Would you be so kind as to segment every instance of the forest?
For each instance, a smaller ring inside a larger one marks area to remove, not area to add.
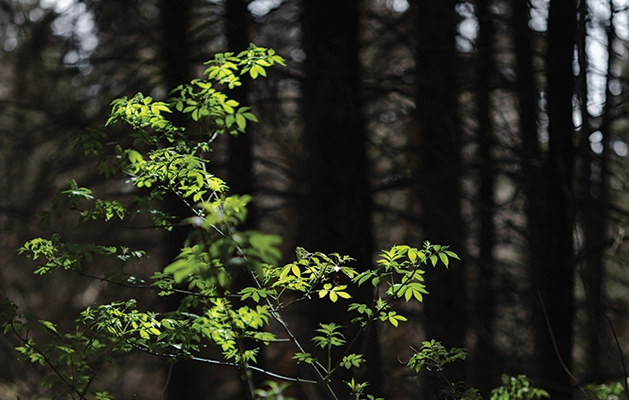
[[[482,399],[629,399],[629,245],[624,241],[629,225],[629,98],[629,0],[0,0],[0,192],[0,355],[0,399]]]

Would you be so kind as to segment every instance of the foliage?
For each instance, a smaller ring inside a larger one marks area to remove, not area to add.
[[[113,100],[106,130],[87,132],[76,141],[83,154],[99,157],[99,171],[106,179],[122,178],[134,188],[130,197],[112,200],[97,198],[92,190],[71,180],[52,205],[52,210],[41,214],[42,223],[49,225],[66,211],[78,212],[80,223],[100,220],[108,224],[120,220],[131,226],[170,230],[176,225],[187,225],[190,234],[179,255],[167,266],[152,276],[150,285],[160,296],[183,295],[179,309],[165,313],[141,309],[135,299],[121,299],[105,304],[95,304],[82,311],[69,332],[62,332],[54,323],[19,313],[10,301],[2,302],[5,334],[11,332],[23,341],[17,350],[23,358],[48,367],[49,373],[43,382],[59,398],[112,398],[108,392],[92,387],[100,370],[111,360],[112,355],[139,351],[176,361],[186,359],[255,371],[286,382],[268,382],[266,387],[249,391],[249,397],[281,399],[287,382],[320,385],[330,398],[338,398],[329,385],[337,369],[355,370],[367,361],[362,354],[350,353],[344,325],[321,322],[314,331],[310,346],[301,343],[284,321],[283,312],[296,303],[317,298],[334,303],[346,303],[350,323],[364,328],[371,322],[388,323],[395,327],[408,319],[395,309],[396,302],[422,301],[427,292],[423,278],[424,266],[442,264],[448,267],[450,260],[459,258],[445,246],[425,242],[421,249],[400,244],[382,252],[373,267],[360,271],[352,268],[352,257],[297,249],[295,262],[280,266],[279,236],[238,229],[246,217],[250,195],[228,194],[228,184],[208,170],[212,142],[223,133],[234,135],[244,132],[249,122],[258,121],[252,112],[219,89],[238,87],[243,74],[253,79],[266,75],[266,68],[284,61],[271,50],[252,45],[244,52],[218,54],[207,63],[206,77],[174,88],[171,99],[163,103],[141,93]],[[141,262],[148,256],[144,250],[121,245],[69,242],[56,233],[47,238],[33,238],[17,251],[36,263],[35,273],[45,275],[64,270],[127,287],[145,287],[144,280],[126,271],[129,260]],[[317,381],[280,375],[256,365],[263,346],[288,339],[297,348],[293,359],[310,367]],[[176,217],[163,208],[165,196],[174,194],[187,208],[189,215]],[[356,288],[363,285],[381,288],[371,303],[351,302]],[[200,129],[194,130],[176,126],[165,116],[173,113],[186,114]],[[368,384],[351,380],[347,385],[355,399],[375,399],[364,391]],[[213,345],[223,353],[219,360],[203,358],[199,350]],[[252,285],[234,290],[232,281],[241,272],[249,276]],[[110,266],[112,271],[101,274],[92,272],[96,261]],[[108,129],[117,123],[129,132],[127,136],[117,136]],[[272,320],[284,330],[279,335],[268,328]],[[308,347],[323,349],[326,358],[321,360]],[[341,357],[335,355],[334,348],[343,349]]]
[[[72,180],[53,202],[51,210],[40,213],[40,222],[47,227],[69,210],[78,213],[80,223],[125,221],[132,226],[170,230],[176,225],[186,225],[191,233],[177,257],[160,271],[153,274],[150,285],[159,296],[183,295],[178,310],[166,312],[142,310],[135,299],[121,299],[105,304],[95,304],[82,311],[70,329],[62,331],[55,323],[17,312],[17,307],[7,299],[0,300],[0,315],[4,334],[12,333],[22,341],[16,348],[21,358],[49,368],[42,385],[51,388],[52,398],[113,399],[107,388],[94,388],[100,371],[116,354],[138,351],[172,360],[192,360],[259,372],[273,379],[256,389],[248,382],[249,398],[288,400],[283,391],[292,382],[320,385],[330,398],[339,398],[330,385],[338,369],[357,370],[368,361],[363,354],[348,352],[356,339],[345,337],[346,327],[334,322],[320,322],[312,333],[311,346],[301,343],[282,318],[285,310],[297,303],[315,298],[347,305],[348,323],[363,329],[375,321],[396,326],[408,319],[396,309],[396,302],[421,302],[428,292],[424,283],[425,266],[445,265],[459,257],[446,246],[425,242],[421,249],[399,244],[381,252],[374,266],[360,271],[353,268],[351,256],[311,252],[298,246],[295,261],[281,266],[280,237],[241,229],[252,196],[228,193],[228,184],[208,170],[210,147],[219,134],[243,134],[249,123],[258,121],[251,109],[228,97],[221,89],[239,87],[241,76],[266,77],[266,68],[285,62],[272,50],[252,45],[242,53],[221,53],[206,63],[205,79],[195,79],[174,89],[166,103],[141,94],[114,99],[105,128],[119,123],[129,131],[127,136],[120,137],[103,130],[87,132],[75,141],[84,154],[99,157],[98,171],[107,179],[123,177],[134,189],[131,198],[98,199],[91,190]],[[125,287],[144,288],[144,280],[125,271],[129,261],[143,262],[148,253],[122,245],[68,242],[55,232],[49,238],[39,237],[28,241],[17,251],[36,263],[34,274],[44,275],[61,271],[76,273]],[[443,399],[478,400],[482,395],[462,382],[451,382],[446,375],[447,365],[466,358],[466,349],[446,347],[435,339],[423,342],[406,366],[417,373],[426,371],[442,378],[447,385],[438,394]],[[281,375],[256,365],[263,347],[279,341],[291,341],[295,347],[294,361],[309,366],[317,380]],[[490,400],[531,400],[549,397],[547,391],[534,387],[526,376],[502,376],[503,385],[492,391]],[[625,398],[622,384],[588,386],[589,394],[598,399]],[[370,384],[351,379],[345,382],[353,400],[383,400],[365,392]],[[188,216],[172,216],[163,207],[165,196],[174,194],[188,209]],[[376,288],[374,300],[365,303],[352,301],[356,289],[364,284]],[[201,128],[197,130],[176,126],[165,116],[174,113],[186,115]],[[200,350],[213,345],[223,354],[219,360],[202,358]],[[234,290],[233,279],[242,272],[250,277],[251,285]],[[97,275],[91,271],[96,261],[108,262],[112,271]],[[284,330],[280,334],[268,328],[272,320]]]
[[[423,368],[429,371],[434,371],[439,374],[443,374],[446,365],[457,360],[465,360],[466,356],[466,350],[461,348],[452,348],[448,351],[440,342],[433,340],[423,342],[420,350],[415,353],[407,363],[408,367],[418,372]]]
[[[288,387],[288,383],[284,382],[283,383],[279,383],[272,381],[268,381],[264,383],[268,388],[260,388],[255,390],[255,394],[257,399],[280,400],[295,400],[291,397],[287,397],[283,394],[284,390]]]
[[[504,374],[502,376],[502,381],[503,385],[493,390],[490,399],[493,400],[531,400],[551,397],[545,390],[532,386],[532,383],[525,375],[511,376]]]
[[[603,384],[590,384],[586,386],[586,390],[590,398],[598,400],[623,400],[628,398],[626,390],[626,385],[620,382],[613,382],[615,383]],[[629,379],[625,382],[629,383]]]
[[[465,349],[461,348],[456,348],[446,349],[440,341],[432,340],[423,342],[421,348],[407,361],[407,366],[419,373],[423,369],[435,373],[446,382],[446,387],[439,392],[440,398],[447,399],[462,399],[467,400],[478,399],[482,399],[475,388],[467,389],[463,382],[452,382],[446,377],[445,370],[447,365],[458,360],[465,360],[467,354]]]
[[[480,394],[476,388],[467,388],[464,382],[450,382],[445,372],[448,365],[459,360],[466,360],[467,349],[453,347],[448,350],[439,341],[433,340],[423,342],[421,348],[407,361],[407,366],[417,372],[424,370],[435,373],[446,382],[446,387],[439,392],[440,398],[448,400],[483,400]],[[524,375],[510,376],[503,374],[501,379],[503,384],[491,392],[490,400],[535,400],[550,396],[545,390],[533,386],[529,378]]]
[[[70,329],[62,331],[55,323],[17,312],[17,307],[7,299],[0,300],[0,315],[4,334],[14,333],[22,342],[16,349],[21,358],[48,368],[49,373],[41,382],[52,390],[52,398],[113,399],[109,392],[95,387],[99,372],[117,354],[137,351],[160,356],[173,361],[192,360],[259,372],[273,379],[248,392],[250,398],[288,400],[283,391],[292,382],[320,385],[330,398],[339,398],[329,385],[338,369],[357,370],[367,361],[363,354],[348,352],[356,338],[345,338],[346,327],[335,322],[319,323],[311,339],[311,346],[301,343],[283,319],[283,313],[296,303],[316,298],[333,303],[346,303],[349,324],[364,328],[373,321],[397,326],[408,319],[395,308],[397,302],[421,302],[428,292],[424,283],[425,266],[448,265],[459,257],[446,246],[425,242],[421,249],[399,244],[381,252],[374,266],[361,271],[353,269],[351,256],[311,252],[298,246],[295,261],[281,266],[280,237],[238,228],[246,218],[250,195],[228,194],[228,184],[207,169],[213,141],[221,134],[237,135],[245,132],[248,124],[258,120],[249,107],[242,106],[219,89],[240,87],[243,74],[253,79],[266,76],[266,68],[285,62],[272,50],[252,45],[242,53],[220,53],[207,63],[206,77],[175,87],[168,102],[157,101],[141,93],[113,100],[106,129],[117,123],[129,130],[126,137],[117,137],[106,130],[90,131],[75,142],[85,155],[99,157],[99,172],[106,178],[124,177],[134,188],[133,197],[110,200],[96,198],[93,191],[72,180],[53,202],[51,210],[40,213],[40,222],[46,226],[69,210],[78,212],[80,223],[123,221],[144,227],[169,230],[179,223],[188,226],[191,234],[177,257],[160,271],[153,274],[150,285],[159,296],[183,295],[179,309],[165,313],[140,309],[135,299],[121,299],[105,304],[95,304],[82,311]],[[65,270],[125,287],[144,287],[144,280],[125,271],[129,261],[143,262],[148,253],[122,245],[67,242],[57,232],[48,238],[39,237],[28,241],[17,251],[36,263],[35,274],[43,275]],[[435,339],[423,342],[406,366],[417,373],[424,371],[438,375],[447,384],[438,394],[443,399],[482,400],[480,393],[463,382],[451,382],[446,375],[447,365],[466,358],[466,349],[446,347]],[[296,349],[292,359],[310,367],[317,381],[281,375],[256,365],[263,347],[279,341],[291,341]],[[534,387],[526,376],[502,376],[503,385],[492,391],[491,400],[531,400],[550,397],[545,390]],[[589,394],[598,399],[626,398],[622,384],[588,386]],[[383,400],[366,392],[369,382],[345,381],[353,400]],[[188,216],[170,215],[163,207],[163,198],[172,193],[188,208]],[[201,128],[195,131],[174,125],[165,115],[174,113],[185,114]],[[365,284],[378,289],[372,302],[352,302],[356,289]],[[223,357],[218,360],[203,358],[199,352],[208,345],[219,348]],[[234,290],[232,280],[240,273],[248,274],[251,285]],[[108,262],[112,271],[98,275],[91,272],[96,260]],[[284,330],[279,335],[268,328],[272,320]]]

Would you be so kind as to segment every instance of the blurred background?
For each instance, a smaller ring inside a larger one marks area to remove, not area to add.
[[[227,181],[233,193],[255,195],[247,227],[282,235],[286,262],[293,260],[295,247],[352,255],[359,269],[369,265],[380,249],[399,243],[420,247],[425,240],[448,245],[462,257],[448,268],[429,269],[426,276],[429,293],[422,305],[394,304],[411,318],[397,328],[379,326],[368,345],[370,390],[391,399],[435,399],[434,379],[413,374],[402,365],[426,338],[469,349],[468,361],[454,366],[449,375],[487,393],[500,383],[500,373],[525,373],[557,399],[572,398],[576,383],[568,371],[581,383],[623,380],[629,347],[629,276],[625,235],[629,225],[627,178],[629,1],[623,0],[250,0],[0,0],[0,297],[10,297],[24,312],[68,324],[87,306],[117,298],[138,298],[143,307],[169,308],[150,291],[106,287],[105,283],[71,275],[34,276],[32,265],[14,251],[33,236],[62,232],[65,239],[87,240],[147,248],[152,257],[134,271],[143,280],[167,264],[181,243],[161,231],[134,231],[76,225],[76,215],[41,228],[37,213],[50,209],[52,199],[72,178],[108,199],[127,191],[123,182],[104,184],[92,161],[72,147],[77,135],[105,124],[112,99],[140,91],[162,101],[173,87],[202,75],[204,62],[218,52],[244,50],[250,42],[274,49],[286,59],[287,66],[270,69],[268,78],[249,82],[228,95],[252,107],[260,120],[244,136],[220,138],[212,156],[213,171]],[[99,376],[98,386],[123,399],[240,399],[238,371],[191,363],[179,363],[169,378],[166,361],[139,353],[119,358]],[[44,369],[16,360],[15,337],[0,336],[0,399],[38,399],[52,396],[38,385]],[[326,311],[312,306],[294,317],[293,329],[309,338],[310,321],[320,320]],[[295,372],[287,351],[268,349],[264,362],[288,374]],[[297,398],[319,399],[318,394],[299,386],[290,393]]]

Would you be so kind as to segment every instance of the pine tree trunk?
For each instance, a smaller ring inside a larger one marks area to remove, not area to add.
[[[477,342],[472,366],[473,376],[470,384],[480,390],[483,395],[489,395],[492,388],[496,386],[496,377],[500,372],[496,371],[495,364],[495,356],[493,348],[493,327],[494,305],[496,299],[495,290],[492,284],[495,267],[493,253],[496,240],[496,231],[494,223],[495,204],[494,199],[494,176],[495,166],[492,157],[492,148],[494,144],[491,114],[491,104],[492,76],[495,70],[493,59],[494,22],[490,13],[489,0],[479,0],[477,4],[479,15],[479,27],[478,46],[479,58],[477,66],[477,82],[476,86],[479,130],[478,134],[480,162],[479,212],[480,216],[479,249],[478,267],[479,271],[478,281],[475,292],[475,327]]]
[[[576,0],[551,0],[548,23],[547,76],[547,113],[549,120],[549,145],[546,176],[546,213],[543,220],[548,237],[546,256],[533,268],[538,268],[537,277],[546,318],[550,329],[538,328],[542,333],[538,347],[541,352],[542,376],[547,381],[551,399],[571,399],[571,380],[566,370],[571,368],[572,364],[574,301],[573,294],[574,282],[573,253],[574,205],[573,175],[575,150],[573,144],[574,135],[572,98],[574,91],[573,59],[576,29]]]
[[[163,71],[165,83],[169,90],[183,83],[189,82],[191,78],[189,58],[189,43],[186,31],[189,24],[189,0],[161,0],[162,29],[163,35],[161,52],[164,67]],[[202,364],[190,361],[180,361],[173,365],[168,364],[170,378],[167,390],[169,399],[194,400],[207,398],[207,388],[204,383],[210,375],[209,368]],[[179,254],[189,232],[188,228],[179,226],[168,232],[164,254],[165,264],[171,261]],[[167,210],[179,220],[188,216],[189,211],[185,204],[174,194],[170,194],[165,199]],[[178,309],[180,296],[169,296],[167,307],[171,309]],[[175,115],[175,123],[180,126],[185,126],[185,119],[179,115]]]
[[[371,267],[373,253],[371,214],[371,198],[366,143],[367,138],[363,120],[361,80],[361,70],[358,57],[360,46],[358,37],[359,29],[359,9],[357,0],[336,1],[332,0],[308,1],[304,2],[303,18],[304,48],[307,55],[304,65],[306,75],[303,86],[304,140],[307,153],[303,172],[308,189],[300,211],[300,224],[304,246],[311,251],[336,252],[353,257],[357,260],[354,264],[359,271]],[[353,351],[365,353],[367,359],[366,368],[359,373],[357,381],[370,381],[369,392],[376,394],[380,392],[379,349],[375,330],[370,328],[362,337]],[[313,321],[328,322],[335,319],[337,323],[346,324],[347,317],[346,304],[338,304],[333,307],[327,305],[313,310]],[[355,301],[370,303],[373,297],[371,289],[366,286],[354,295]],[[348,389],[341,381],[350,379],[349,375],[337,377],[333,385],[344,392]],[[356,332],[345,331],[346,336],[350,341]]]
[[[240,195],[245,194],[254,195],[255,183],[253,168],[253,134],[254,124],[248,124],[247,133],[230,137],[228,169],[229,177],[228,182],[232,193]],[[247,49],[250,42],[249,33],[252,17],[247,8],[247,2],[240,0],[227,0],[225,4],[226,10],[225,17],[228,51],[237,52]],[[248,106],[247,97],[250,85],[247,79],[243,79],[241,86],[229,91],[229,96],[237,101],[243,106]],[[248,205],[248,217],[241,229],[246,230],[255,228],[257,219],[255,202]]]
[[[419,42],[417,49],[417,71],[418,75],[417,104],[419,127],[419,148],[420,168],[416,173],[422,183],[417,189],[417,196],[421,199],[424,237],[432,243],[449,244],[454,251],[463,256],[465,232],[460,210],[461,193],[460,180],[461,162],[458,114],[459,61],[455,47],[458,17],[455,11],[456,0],[417,2],[417,25]],[[447,271],[444,267],[429,268],[425,276],[429,293],[425,301],[425,313],[427,338],[439,340],[447,347],[464,347],[468,321],[465,261],[453,264]],[[436,398],[437,389],[444,387],[440,381],[427,378],[423,387],[426,398]],[[448,369],[451,381],[464,380],[463,366],[454,364]]]

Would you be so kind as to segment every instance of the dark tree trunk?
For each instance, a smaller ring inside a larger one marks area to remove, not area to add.
[[[455,48],[456,29],[458,21],[455,7],[458,2],[454,0],[416,2],[418,21],[417,73],[419,85],[417,89],[417,104],[419,127],[419,147],[420,169],[416,172],[422,183],[416,190],[422,206],[424,237],[431,242],[439,244],[449,244],[456,253],[463,254],[465,231],[461,216],[460,203],[461,199],[460,176],[461,163],[457,97],[458,91],[459,60]],[[468,321],[465,262],[456,262],[447,270],[441,266],[429,269],[426,276],[429,293],[425,301],[426,328],[428,337],[442,341],[446,347],[456,346],[464,347]],[[453,381],[463,380],[463,365],[452,364],[448,377]],[[428,396],[434,398],[441,383],[427,379],[424,387]]]
[[[368,163],[366,151],[366,135],[362,111],[361,69],[358,58],[359,48],[359,9],[357,0],[338,1],[334,0],[305,0],[303,15],[304,46],[307,56],[304,66],[306,76],[303,85],[306,159],[304,165],[304,174],[308,191],[301,205],[300,216],[300,228],[303,236],[301,241],[309,251],[337,252],[356,258],[355,266],[360,270],[368,269],[372,262],[373,251],[371,217],[371,200]],[[366,370],[356,379],[370,381],[369,392],[378,393],[380,389],[379,348],[373,328],[364,333],[362,347],[352,350],[365,353],[368,360]],[[314,320],[328,322],[336,317],[338,323],[346,325],[346,303],[333,307],[320,307],[312,312]],[[372,296],[371,290],[366,288],[355,294],[355,301],[370,303]],[[346,376],[336,378],[335,387],[343,387],[341,380],[348,380]],[[346,336],[351,340],[355,332],[346,332]]]
[[[539,348],[541,355],[542,373],[553,399],[571,399],[571,379],[566,370],[571,368],[572,358],[574,302],[573,293],[574,273],[573,264],[574,194],[572,182],[575,150],[573,144],[574,135],[572,98],[574,91],[573,58],[576,32],[576,0],[553,0],[550,4],[548,24],[547,75],[547,112],[549,120],[549,145],[546,176],[546,201],[547,207],[544,220],[545,230],[548,234],[547,251],[540,264],[533,266],[539,269],[537,274],[539,287],[550,330],[546,329],[545,334],[540,336]],[[543,326],[538,327],[543,332]]]
[[[479,211],[480,215],[479,252],[478,266],[479,270],[478,280],[475,292],[475,328],[477,340],[472,368],[473,374],[471,385],[479,389],[483,395],[489,395],[492,388],[496,386],[496,378],[499,373],[495,367],[495,356],[493,346],[493,322],[495,297],[495,290],[492,284],[495,267],[493,253],[496,240],[496,230],[494,224],[495,205],[494,200],[494,174],[495,168],[492,156],[492,148],[494,144],[491,114],[491,91],[492,79],[495,69],[493,59],[493,47],[494,31],[493,20],[490,10],[490,0],[478,0],[477,5],[479,20],[479,33],[477,45],[479,56],[477,67],[477,79],[476,86],[479,130],[478,134],[480,163]]]
[[[165,81],[169,88],[169,90],[183,83],[187,83],[191,79],[189,55],[189,42],[186,33],[187,28],[189,25],[189,0],[162,0],[161,5],[162,26],[163,30],[162,47],[162,56],[164,64],[163,72]]]
[[[232,194],[239,195],[247,194],[254,195],[255,187],[253,144],[253,131],[256,125],[249,123],[245,134],[229,137],[228,183]],[[247,8],[247,2],[240,0],[227,0],[225,4],[226,10],[225,16],[226,34],[228,45],[228,51],[237,53],[248,48],[250,41],[250,29],[253,19]],[[268,377],[261,374],[252,373],[252,380],[241,372],[242,390],[240,397],[245,399],[251,390],[251,385],[259,388]],[[228,92],[229,96],[239,102],[241,106],[251,106],[248,102],[248,96],[250,89],[249,80],[244,77],[241,81],[242,85]],[[248,214],[247,219],[239,226],[241,230],[251,230],[257,227],[257,211],[255,197],[253,202],[249,203],[247,207]],[[242,269],[232,284],[234,293],[245,287],[253,285],[252,278]],[[249,348],[257,347],[257,343],[244,340],[242,345]],[[264,353],[258,357],[258,366],[265,367]],[[248,305],[254,307],[254,303]]]
[[[583,220],[585,265],[583,272],[582,281],[586,291],[587,315],[585,361],[587,368],[586,376],[589,382],[603,383],[604,377],[602,373],[602,327],[601,322],[604,314],[603,299],[604,257],[606,244],[610,242],[607,211],[606,207],[610,200],[609,173],[610,164],[609,160],[612,155],[612,133],[611,126],[614,116],[614,97],[610,91],[613,65],[617,62],[617,55],[613,49],[613,43],[617,38],[615,28],[614,13],[612,12],[607,31],[607,52],[608,52],[605,101],[600,123],[601,143],[603,147],[598,155],[593,152],[588,139],[592,129],[583,130],[581,145],[588,147],[584,151],[586,155],[583,166],[584,174],[581,181],[587,182],[584,188],[585,207]],[[579,12],[580,21],[586,19],[588,11],[584,4],[580,4]],[[585,38],[587,34],[584,22],[579,27],[579,37]],[[583,54],[582,70],[587,63],[587,56]],[[611,0],[609,4],[613,11],[614,6]],[[587,108],[582,114],[587,115]]]
[[[526,201],[525,210],[527,221],[527,242],[529,253],[529,276],[535,276],[534,266],[541,265],[545,257],[546,245],[549,233],[545,226],[546,192],[544,168],[545,154],[541,151],[538,135],[538,104],[539,88],[534,76],[534,64],[532,48],[533,44],[533,36],[529,26],[530,12],[529,5],[525,2],[513,0],[513,23],[517,69],[517,80],[516,84],[519,109],[519,131],[522,142],[521,155],[521,166],[524,179],[523,186]],[[537,292],[538,287],[533,283],[525,298],[526,303],[531,305],[534,310],[540,310]],[[526,374],[537,377],[539,373],[539,351],[531,355],[536,359],[528,359]],[[532,322],[536,328],[544,327],[544,319],[540,312],[536,312]],[[531,340],[531,344],[538,341],[537,337],[541,335],[543,331],[536,329],[536,340]]]
[[[190,5],[188,0],[161,0],[161,7],[162,29],[163,35],[161,49],[162,53],[163,71],[165,83],[169,90],[183,83],[189,82],[191,78],[189,55],[189,43],[186,31],[189,24],[189,9]],[[207,398],[207,387],[203,384],[210,374],[209,370],[205,365],[189,361],[181,361],[173,365],[168,386],[168,395],[170,399],[194,400]],[[186,227],[174,227],[166,238],[165,255],[166,263],[170,262],[179,254],[189,232]],[[182,201],[173,194],[165,198],[166,206],[169,212],[179,220],[188,216],[189,210]],[[180,297],[171,295],[168,306],[171,309],[178,309]],[[185,126],[185,120],[179,115],[175,115],[175,123],[181,126]]]
[[[356,1],[342,2],[327,0],[323,1],[306,1],[304,12],[304,44],[307,54],[305,65],[304,100],[305,135],[308,154],[308,173],[312,196],[305,201],[307,209],[304,217],[308,223],[307,242],[322,251],[347,253],[364,265],[370,265],[372,254],[372,247],[370,215],[370,197],[367,156],[365,150],[366,136],[361,107],[362,103],[358,54],[358,7]]]
[[[249,124],[247,133],[230,137],[229,146],[229,159],[228,163],[229,175],[228,183],[233,194],[254,194],[255,184],[253,169],[253,151],[252,128],[253,124]],[[240,0],[227,0],[225,4],[226,10],[225,17],[228,51],[238,52],[246,49],[250,41],[249,30],[253,18],[247,9],[247,2]],[[243,79],[241,87],[236,87],[228,93],[230,97],[236,100],[243,106],[247,105],[247,96],[250,86],[247,79]],[[241,229],[255,229],[257,220],[255,202],[248,205],[248,217]]]
[[[584,256],[584,267],[581,275],[581,279],[585,289],[586,297],[587,316],[585,324],[585,380],[589,382],[600,382],[601,350],[601,330],[600,320],[602,313],[603,242],[606,236],[606,216],[603,205],[607,201],[606,190],[606,167],[604,157],[596,154],[592,151],[589,141],[589,137],[592,132],[591,117],[587,108],[588,96],[588,86],[587,77],[589,61],[586,50],[586,40],[587,36],[586,25],[589,16],[589,12],[586,2],[581,1],[579,5],[578,54],[579,69],[578,84],[579,89],[578,94],[582,122],[580,130],[580,141],[581,151],[584,155],[579,164],[580,175],[578,181],[584,183],[579,187],[584,203],[584,208],[582,213],[583,235],[583,242],[581,251]],[[601,141],[606,148],[606,140]],[[609,57],[608,64],[613,57]]]

